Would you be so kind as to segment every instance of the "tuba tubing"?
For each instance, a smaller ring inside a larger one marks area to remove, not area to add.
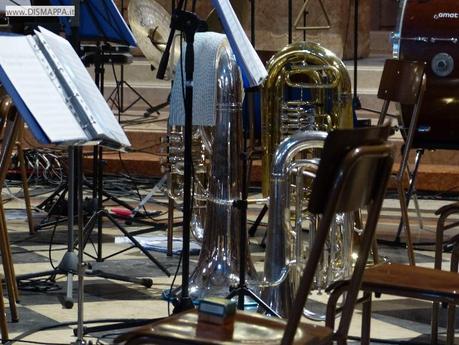
[[[283,317],[287,317],[289,306],[293,304],[294,289],[287,278],[290,264],[294,262],[293,253],[286,248],[291,249],[290,238],[292,235],[289,220],[290,213],[289,202],[289,167],[296,155],[301,151],[314,148],[322,148],[325,140],[327,136],[327,132],[313,131],[299,132],[287,138],[281,142],[273,158],[273,167],[271,175],[270,201],[267,239],[266,246],[264,275],[263,280],[262,299],[275,311]]]
[[[270,179],[273,155],[279,144],[284,138],[281,133],[282,127],[283,102],[286,102],[286,86],[311,91],[311,101],[308,105],[314,107],[315,116],[314,123],[314,129],[328,131],[337,128],[352,128],[353,124],[351,83],[345,64],[329,50],[313,42],[297,42],[287,46],[274,55],[267,64],[268,76],[262,88],[262,144],[263,148],[262,165],[262,192],[265,197],[269,195]],[[289,103],[302,103],[288,100]]]

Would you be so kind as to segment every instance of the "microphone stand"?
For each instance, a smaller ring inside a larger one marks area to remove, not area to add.
[[[192,168],[192,124],[193,92],[194,56],[194,37],[200,24],[200,20],[195,13],[185,11],[184,4],[184,0],[180,0],[176,9],[172,13],[169,38],[158,69],[157,76],[158,79],[164,79],[165,73],[169,59],[170,51],[176,29],[184,33],[186,45],[185,66],[185,110],[184,147],[184,176],[183,199],[183,223],[182,258],[182,275],[181,294],[177,302],[175,303],[173,312],[176,313],[194,308],[193,303],[189,295],[189,275],[190,237],[191,211],[191,190]],[[197,0],[193,0],[193,10]]]
[[[360,98],[359,100],[357,88],[358,82],[357,77],[358,79],[358,41],[359,13],[359,0],[354,0],[354,47],[353,58],[354,70],[353,72],[354,82],[353,99],[352,103],[353,107],[353,117],[354,127],[360,127],[358,119],[357,120],[356,110],[360,110],[362,108]]]

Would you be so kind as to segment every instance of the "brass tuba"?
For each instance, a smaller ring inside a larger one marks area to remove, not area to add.
[[[262,297],[265,302],[280,315],[286,317],[289,312],[301,268],[307,260],[309,246],[313,241],[317,219],[308,214],[306,209],[311,181],[314,176],[321,148],[320,138],[325,138],[326,133],[336,128],[352,128],[352,102],[350,78],[343,62],[330,51],[313,42],[300,42],[289,45],[272,57],[268,64],[268,77],[262,89],[262,121],[263,171],[262,187],[264,196],[270,196],[269,215]],[[335,224],[330,228],[331,235],[315,278],[315,288],[320,291],[336,279],[344,277],[350,270],[352,264],[351,249],[353,230],[353,220],[350,214],[336,215]],[[308,135],[312,140],[312,144],[300,144],[304,139],[297,141],[298,134],[315,133]],[[308,310],[304,312],[309,316],[319,318],[318,313]]]
[[[272,57],[268,63],[268,76],[262,88],[262,145],[264,153],[262,159],[262,188],[264,197],[269,196],[269,183],[272,165],[272,159],[275,151],[282,140],[298,131],[313,130],[329,131],[335,128],[351,128],[353,123],[352,110],[351,82],[345,66],[341,60],[329,50],[314,42],[299,42],[288,45]]]

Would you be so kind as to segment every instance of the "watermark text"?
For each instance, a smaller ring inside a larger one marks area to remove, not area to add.
[[[25,16],[30,17],[36,17],[49,16],[53,17],[68,16],[75,16],[75,10],[74,6],[8,6],[8,4],[5,8],[5,15],[12,17],[21,17]]]

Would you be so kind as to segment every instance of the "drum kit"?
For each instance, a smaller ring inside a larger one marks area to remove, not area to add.
[[[459,25],[459,10],[457,2],[445,0],[428,1],[406,0],[400,3],[398,26],[393,36],[394,48],[394,55],[400,59],[426,61],[427,88],[421,108],[419,117],[418,128],[414,138],[413,147],[431,149],[459,149],[459,120],[459,71],[457,67],[459,55],[459,33],[457,29]],[[409,123],[409,119],[405,116],[411,112],[407,109],[402,109],[405,123]]]

